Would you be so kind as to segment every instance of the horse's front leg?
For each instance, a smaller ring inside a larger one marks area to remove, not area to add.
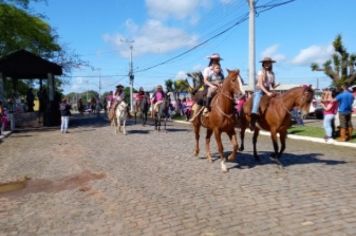
[[[241,127],[240,130],[240,142],[241,142],[240,146],[239,151],[243,151],[244,149],[244,140],[246,127]]]
[[[223,147],[221,137],[221,131],[219,130],[214,130],[214,133],[216,141],[218,147],[218,151],[220,156],[221,164],[221,168],[224,173],[228,172],[228,170],[225,164],[226,160],[226,156],[225,158],[223,151]]]
[[[198,156],[198,155],[200,151],[199,145],[200,133],[200,125],[193,125],[195,136],[195,145],[194,156]]]
[[[236,156],[238,148],[238,144],[235,130],[233,129],[228,132],[228,134],[229,138],[232,145],[232,153],[228,156],[228,160],[230,161],[234,161],[236,158]]]
[[[126,118],[124,118],[122,124],[122,131],[125,136],[127,134],[126,129]]]
[[[210,142],[211,136],[213,132],[212,130],[207,128],[206,137],[205,142],[206,140],[206,156],[208,160],[208,161],[212,162],[212,160],[210,148]]]
[[[256,127],[253,134],[253,140],[252,138],[253,144],[253,153],[255,160],[256,161],[260,161],[260,159],[257,153],[257,149],[256,144],[257,146],[257,141],[259,133],[259,129]]]
[[[121,134],[122,131],[121,120],[119,117],[117,120],[118,130]]]

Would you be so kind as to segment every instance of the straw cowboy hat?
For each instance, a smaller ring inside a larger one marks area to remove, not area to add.
[[[124,88],[124,86],[120,84],[115,87],[117,88]]]
[[[164,88],[160,85],[157,85],[156,89],[162,89]]]
[[[276,62],[274,59],[273,61],[271,57],[264,57],[260,62],[262,63],[267,62],[276,63]]]
[[[223,60],[223,58],[221,58],[219,53],[213,53],[213,54],[207,57],[207,58],[211,60],[212,59],[216,59]]]

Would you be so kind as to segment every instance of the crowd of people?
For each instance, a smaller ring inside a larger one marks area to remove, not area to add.
[[[325,131],[325,139],[326,143],[333,143],[338,135],[338,141],[346,141],[351,139],[353,130],[352,121],[352,112],[354,100],[354,96],[344,84],[341,92],[334,89],[325,89],[322,96],[321,103],[323,110],[323,127]],[[247,99],[252,95],[253,101],[251,112],[250,130],[254,130],[259,114],[259,104],[262,96],[266,95],[270,97],[275,95],[271,90],[279,86],[276,80],[273,70],[273,64],[277,62],[269,57],[265,57],[260,61],[262,66],[257,75],[255,90],[248,92],[237,100],[235,109],[237,114],[242,113],[242,108]],[[165,93],[161,85],[157,85],[152,96],[141,87],[134,98],[136,103],[141,101],[147,99],[147,106],[154,110],[167,99],[169,104],[167,113],[168,117],[177,114],[184,116],[187,121],[191,118],[194,101],[189,97],[179,98],[175,99],[175,104],[172,103],[172,98]],[[222,59],[218,53],[214,53],[208,57],[209,61],[207,67],[203,69],[202,73],[203,77],[203,84],[202,88],[205,95],[204,108],[204,115],[209,115],[212,100],[217,91],[222,85],[224,78],[224,74],[220,63]],[[114,91],[110,91],[104,100],[103,106],[98,99],[93,97],[89,103],[89,110],[99,112],[102,107],[107,111],[111,120],[114,116],[114,111],[116,106],[125,100],[124,86],[119,83]],[[16,98],[10,98],[7,102],[7,110],[4,105],[0,100],[0,134],[8,124],[9,120],[9,115],[19,108],[14,106],[14,104],[26,104],[22,107],[23,111],[33,112],[35,98],[33,90],[30,88],[27,93],[26,98],[26,102],[17,102]],[[61,132],[64,133],[68,132],[68,126],[71,107],[66,97],[61,102],[59,106],[61,117]],[[37,94],[39,102],[39,112],[43,111],[48,97],[44,87]],[[86,109],[81,97],[77,103],[77,109],[82,115]],[[299,118],[298,111],[295,107],[290,113]],[[303,119],[297,119],[297,124],[303,124]]]

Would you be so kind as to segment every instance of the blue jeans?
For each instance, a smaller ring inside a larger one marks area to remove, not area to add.
[[[253,104],[252,109],[252,113],[257,114],[259,111],[259,107],[261,98],[264,94],[265,93],[261,90],[256,90],[254,91]]]
[[[61,132],[64,133],[62,132],[67,132],[68,128],[69,118],[69,116],[61,116]]]
[[[323,126],[325,130],[326,136],[330,138],[332,137],[332,130],[333,132],[332,126],[332,122],[334,122],[335,115],[333,114],[326,114],[325,116],[324,114]]]

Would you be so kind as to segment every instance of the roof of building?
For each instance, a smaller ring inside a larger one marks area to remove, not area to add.
[[[0,58],[0,73],[6,76],[13,78],[26,79],[43,78],[47,78],[49,73],[56,75],[62,75],[62,67],[54,63],[44,59],[26,50],[22,49],[8,54]]]

